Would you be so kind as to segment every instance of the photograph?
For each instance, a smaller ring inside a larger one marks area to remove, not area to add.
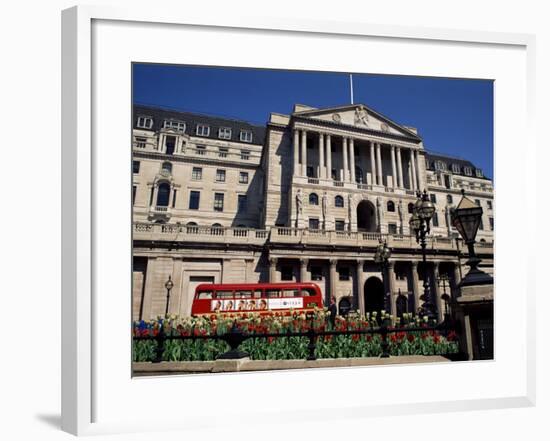
[[[494,249],[493,162],[494,81],[490,80],[387,75],[364,72],[329,72],[142,63],[132,63],[132,115],[128,147],[131,152],[132,268],[132,370],[134,376],[254,371],[485,360],[493,360]]]

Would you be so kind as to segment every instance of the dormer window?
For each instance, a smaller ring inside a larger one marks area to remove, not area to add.
[[[245,142],[251,143],[253,139],[253,136],[251,131],[241,130],[240,135],[240,141]]]
[[[455,163],[453,163],[452,166],[452,172],[455,173],[459,174],[460,172],[460,165]]]
[[[218,137],[221,139],[231,139],[231,132],[232,134],[231,128],[224,127],[220,127],[218,133]]]
[[[153,125],[153,119],[149,117],[138,117],[137,122],[137,126],[138,128],[151,129]]]
[[[186,126],[184,122],[172,120],[165,120],[163,124],[163,128],[167,129],[171,129],[180,132],[185,132],[185,130]]]
[[[476,176],[480,178],[483,178],[483,173],[481,169],[476,169]]]
[[[442,161],[438,161],[440,160],[436,161],[435,162],[435,169],[439,171],[445,171],[447,168],[447,164]]]
[[[210,132],[210,128],[208,125],[198,124],[196,128],[196,133],[198,136],[202,136],[206,137],[209,136]]]
[[[471,167],[467,166],[465,166],[464,169],[464,174],[467,176],[472,176],[472,174],[473,172]]]

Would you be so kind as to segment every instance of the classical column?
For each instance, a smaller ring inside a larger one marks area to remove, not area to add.
[[[460,268],[458,264],[459,263],[455,263],[454,268],[454,285],[453,290],[456,294],[454,295],[458,294],[458,289],[459,291],[458,284],[460,283],[461,279],[460,272]]]
[[[327,134],[326,137],[326,175],[327,179],[332,179],[332,161],[331,140],[331,135]]]
[[[381,144],[377,142],[376,147],[376,153],[377,169],[378,181],[378,185],[384,185],[383,181],[382,172],[381,150]]]
[[[434,297],[434,304],[437,309],[438,322],[443,321],[444,315],[444,302],[442,298],[441,299],[441,294],[439,284],[439,262],[434,262],[433,273]]]
[[[325,173],[326,169],[324,165],[325,165],[324,152],[324,134],[320,132],[319,137],[319,160],[318,177],[321,178],[326,178]]]
[[[293,146],[294,150],[294,175],[298,176],[300,173],[299,154],[300,154],[299,150],[300,146],[300,134],[298,129],[294,129],[294,142]]]
[[[337,264],[337,260],[335,259],[331,259],[330,262],[330,296],[332,296],[336,297],[336,291],[337,273],[336,268]]]
[[[365,304],[364,299],[365,301],[364,290],[364,275],[363,271],[364,265],[364,260],[357,260],[357,266],[356,270],[357,274],[357,286],[358,304],[361,315],[365,314]]]
[[[375,154],[374,144],[371,140],[370,145],[370,165],[371,173],[372,185],[376,185],[377,183],[377,179],[376,175],[377,175],[376,169]]]
[[[419,151],[417,151],[416,154],[417,164],[416,162],[417,178],[417,189],[421,191],[422,190],[421,173],[421,160],[422,162],[421,156]]]
[[[412,169],[413,185],[413,190],[417,190],[419,189],[417,179],[416,165],[415,164],[416,160],[415,156],[416,154],[415,150],[410,150],[410,154],[411,156],[410,161]]]
[[[387,266],[388,276],[388,287],[390,303],[390,314],[396,317],[397,313],[395,289],[395,261],[389,261]]]
[[[410,157],[409,156],[409,160],[407,163],[407,171],[408,177],[409,189],[414,190],[412,175],[412,173]]]
[[[276,267],[278,258],[271,257],[269,260],[270,265],[269,272],[269,277],[270,283],[274,283],[278,281],[277,278],[277,274]]]
[[[158,271],[157,264],[157,259],[154,257],[148,257],[147,262],[145,278],[143,292],[143,298],[141,306],[140,304],[141,314],[141,320],[149,320],[153,318],[152,309],[153,300],[152,302],[155,286],[155,282],[159,283],[157,279],[154,274]]]
[[[349,180],[348,158],[347,138],[343,137],[342,140],[343,161],[343,181],[346,182]]]
[[[400,188],[404,188],[403,179],[402,163],[401,152],[401,148],[397,146],[397,159],[398,179],[398,185]]]
[[[300,258],[300,282],[307,282],[309,279],[307,272],[307,268],[309,261],[310,260],[306,258],[302,258],[301,260]]]
[[[395,151],[395,147],[393,144],[391,147],[391,154],[392,174],[392,184],[393,188],[396,188],[397,187],[396,176],[396,164]]]
[[[301,154],[302,172],[302,176],[307,176],[307,133],[304,129],[301,132]]]
[[[414,301],[414,309],[413,313],[416,314],[421,305],[420,302],[419,284],[418,269],[418,261],[411,261],[412,284],[412,288]]]
[[[355,174],[355,164],[354,143],[354,139],[350,137],[349,142],[349,152],[351,181],[353,183],[355,183],[356,179]]]

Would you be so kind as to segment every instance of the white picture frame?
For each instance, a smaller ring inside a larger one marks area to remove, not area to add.
[[[106,77],[100,69],[110,69],[101,58],[105,40],[116,35],[122,40],[132,40],[131,26],[140,27],[140,32],[150,32],[152,42],[164,32],[178,32],[182,29],[208,34],[216,31],[239,37],[249,32],[288,44],[294,39],[308,38],[314,53],[317,39],[323,38],[328,53],[337,45],[372,43],[384,46],[375,50],[399,51],[390,46],[395,42],[406,43],[409,48],[448,45],[468,53],[483,50],[502,61],[508,55],[520,64],[514,78],[496,77],[495,122],[495,199],[499,211],[498,244],[495,249],[496,301],[495,329],[497,342],[495,362],[459,363],[452,366],[458,377],[473,372],[481,377],[494,375],[493,369],[510,382],[499,389],[484,390],[480,385],[479,395],[452,393],[447,397],[408,400],[400,396],[385,398],[374,390],[373,397],[346,401],[331,395],[324,406],[312,392],[311,400],[318,408],[292,409],[282,414],[287,421],[341,417],[361,418],[370,415],[389,415],[510,407],[533,406],[535,401],[535,360],[534,265],[519,268],[516,284],[498,283],[507,276],[507,254],[517,254],[505,246],[508,228],[506,199],[519,198],[526,204],[533,201],[534,192],[527,192],[526,181],[515,189],[508,188],[505,175],[514,158],[508,158],[507,142],[522,140],[526,159],[515,163],[515,170],[520,178],[527,177],[527,160],[535,161],[533,120],[534,98],[534,35],[375,25],[371,24],[291,20],[266,17],[224,17],[213,13],[207,17],[190,15],[184,8],[123,10],[107,7],[79,6],[64,11],[62,17],[62,75],[62,166],[63,170],[62,221],[62,429],[77,435],[148,430],[197,428],[203,426],[219,427],[224,424],[236,424],[234,415],[214,419],[200,411],[185,418],[151,413],[149,418],[130,418],[120,400],[107,409],[107,386],[120,379],[116,393],[130,401],[129,388],[139,385],[141,393],[187,387],[190,395],[199,399],[197,390],[180,378],[132,379],[129,365],[120,365],[115,355],[121,348],[105,344],[105,334],[97,327],[98,314],[106,320],[105,303],[98,293],[105,279],[102,262],[110,260],[98,242],[104,234],[102,227],[106,210],[115,209],[117,194],[105,199],[104,181],[112,179],[112,168],[104,168],[104,155],[96,151],[101,99],[95,95],[97,87],[102,88]],[[315,372],[285,373],[238,374],[196,377],[197,387],[210,387],[230,391],[234,388],[258,386],[267,375],[273,375],[274,382],[326,382],[342,377],[351,380],[368,371],[351,368],[344,370],[319,370]],[[519,302],[515,318],[523,330],[515,337],[521,346],[516,366],[505,346],[498,347],[501,319],[509,314],[507,294],[513,291]],[[393,61],[393,68],[375,73],[394,73],[399,71],[399,63],[409,63],[406,74],[439,75],[435,67],[428,73],[410,53],[402,50],[403,58]],[[448,375],[448,366],[387,366],[419,377]],[[273,401],[257,403],[256,423],[268,422],[278,408],[277,394],[273,391]],[[501,137],[508,118],[503,102],[517,103],[517,127],[507,125],[509,140]],[[129,323],[123,315],[110,331],[119,343],[130,335],[123,330]],[[116,167],[130,170],[129,140],[126,153],[112,154]],[[273,62],[261,61],[259,67],[287,68],[274,51]],[[146,62],[136,53],[119,53],[120,57]],[[124,238],[112,247],[128,250],[131,244]],[[130,113],[119,122],[129,132]],[[449,69],[441,65],[440,75],[449,76]],[[247,59],[252,67],[258,62],[251,54]],[[112,373],[103,363],[112,358]],[[361,68],[358,61],[342,68]],[[513,97],[506,96],[507,89],[514,89]],[[125,299],[112,299],[123,307]],[[94,25],[105,24],[105,32]],[[193,54],[190,64],[199,62]]]

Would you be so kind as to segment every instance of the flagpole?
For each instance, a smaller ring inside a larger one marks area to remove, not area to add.
[[[353,79],[352,74],[349,74],[350,84],[350,96],[351,104],[354,104],[353,89]]]

